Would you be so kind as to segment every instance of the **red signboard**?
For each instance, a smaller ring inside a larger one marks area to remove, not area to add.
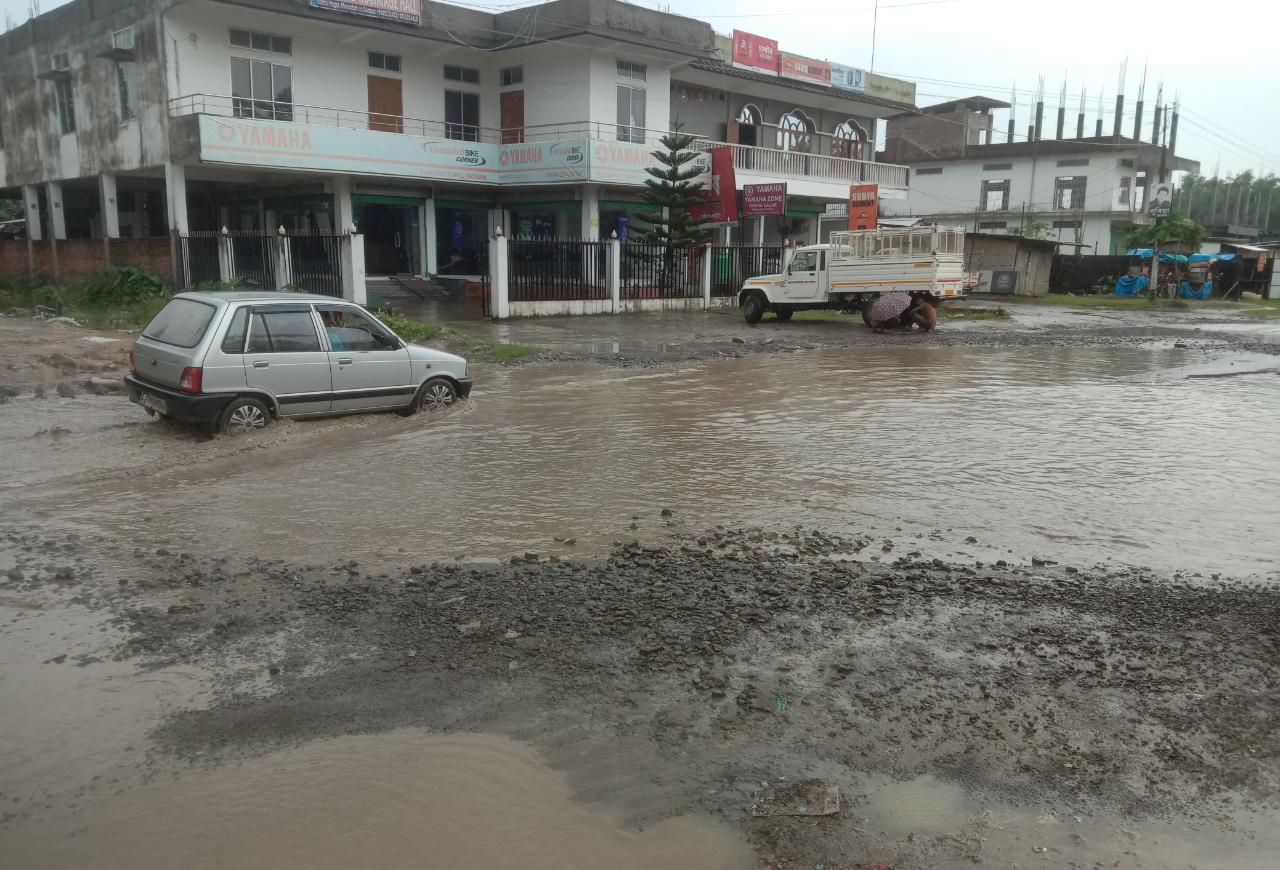
[[[777,74],[779,70],[779,44],[777,40],[773,40],[735,29],[732,34],[733,42],[732,60],[735,65]]]
[[[743,216],[762,216],[785,215],[786,191],[786,182],[781,183],[749,184],[743,187]]]
[[[827,62],[788,53],[780,53],[780,75],[786,77],[815,83],[830,87],[832,80],[832,66]]]
[[[848,230],[865,230],[876,229],[878,225],[878,185],[874,184],[851,185],[848,214]]]
[[[690,207],[689,211],[691,215],[716,223],[736,222],[737,218],[736,181],[731,149],[727,146],[719,146],[708,149],[711,156],[711,184],[701,192],[704,200],[702,205]]]

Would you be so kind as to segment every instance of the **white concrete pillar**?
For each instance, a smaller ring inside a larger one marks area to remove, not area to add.
[[[344,237],[341,242],[343,290],[344,299],[363,305],[367,303],[367,292],[364,239],[363,234],[351,233]]]
[[[713,248],[709,245],[703,247],[700,254],[702,269],[700,274],[703,305],[704,310],[709,309],[711,305],[712,274]]]
[[[62,188],[60,182],[46,182],[46,197],[49,207],[50,229],[50,235],[53,240],[66,240],[65,211],[63,204]]]
[[[224,283],[229,283],[235,280],[236,276],[235,272],[234,239],[228,235],[228,228],[224,226],[217,240],[219,271],[219,280]]]
[[[424,205],[423,234],[425,246],[425,270],[428,275],[436,275],[438,271],[438,250],[436,205],[434,197],[427,200]]]
[[[611,311],[616,314],[620,312],[621,258],[621,243],[615,230],[611,235],[608,247],[608,258],[607,277],[608,287],[611,303]]]
[[[116,176],[111,173],[101,173],[99,177],[100,211],[100,221],[102,233],[105,265],[110,266],[110,240],[120,236],[117,197]]]
[[[508,240],[502,233],[502,227],[497,227],[493,238],[490,242],[489,259],[491,303],[490,308],[490,315],[496,319],[505,319],[510,317],[509,289],[508,284]]]
[[[284,229],[281,225],[274,240],[274,264],[275,290],[280,291],[286,291],[294,282],[292,267],[292,248],[290,240],[285,232],[280,232]]]
[[[42,241],[42,231],[38,189],[36,185],[24,185],[22,189],[24,208],[24,215],[26,219],[27,239],[35,241]]]
[[[599,232],[599,186],[588,184],[582,186],[581,211],[582,238],[593,241],[598,241],[600,237]]]
[[[352,200],[351,180],[349,176],[341,175],[334,175],[332,181],[335,212],[335,223],[334,232],[339,235],[348,233],[354,224],[354,208]]]
[[[186,236],[189,232],[189,227],[187,203],[187,188],[184,164],[170,162],[165,164],[167,215],[168,228],[170,232]]]

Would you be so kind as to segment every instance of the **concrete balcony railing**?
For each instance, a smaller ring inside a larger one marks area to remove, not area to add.
[[[434,141],[505,145],[589,140],[598,143],[623,143],[630,146],[657,147],[666,130],[587,121],[527,125],[523,127],[503,129],[349,109],[207,94],[192,94],[171,99],[168,109],[172,117],[203,115],[354,130],[397,133]],[[736,171],[765,180],[803,180],[807,182],[842,185],[872,183],[886,187],[903,189],[907,188],[908,167],[851,158],[730,143],[699,137],[693,146],[701,151],[720,146],[731,148]]]

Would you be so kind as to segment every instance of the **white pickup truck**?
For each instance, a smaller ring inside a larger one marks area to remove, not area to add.
[[[739,293],[739,304],[747,324],[757,324],[767,311],[773,311],[779,320],[788,320],[796,310],[829,309],[862,313],[865,322],[870,323],[867,313],[870,304],[882,294],[900,291],[910,293],[915,303],[933,305],[965,295],[963,266],[964,234],[963,228],[927,227],[832,232],[829,244],[799,247],[780,274],[757,276],[745,281]]]

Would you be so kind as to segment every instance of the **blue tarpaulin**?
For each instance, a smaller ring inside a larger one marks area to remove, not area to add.
[[[1189,262],[1224,261],[1233,261],[1236,257],[1236,253],[1219,253],[1217,254],[1197,254],[1191,255],[1188,259]]]
[[[1160,262],[1165,263],[1185,263],[1189,261],[1185,254],[1174,254],[1162,251],[1160,254]],[[1149,259],[1153,256],[1153,248],[1138,248],[1127,251],[1125,256],[1138,257]]]
[[[1208,281],[1204,282],[1199,290],[1194,289],[1190,283],[1184,280],[1180,286],[1180,294],[1183,299],[1202,300],[1210,300],[1212,292],[1212,282]]]
[[[1124,275],[1116,281],[1115,295],[1122,297],[1137,296],[1149,285],[1149,279],[1145,275],[1134,276]]]

